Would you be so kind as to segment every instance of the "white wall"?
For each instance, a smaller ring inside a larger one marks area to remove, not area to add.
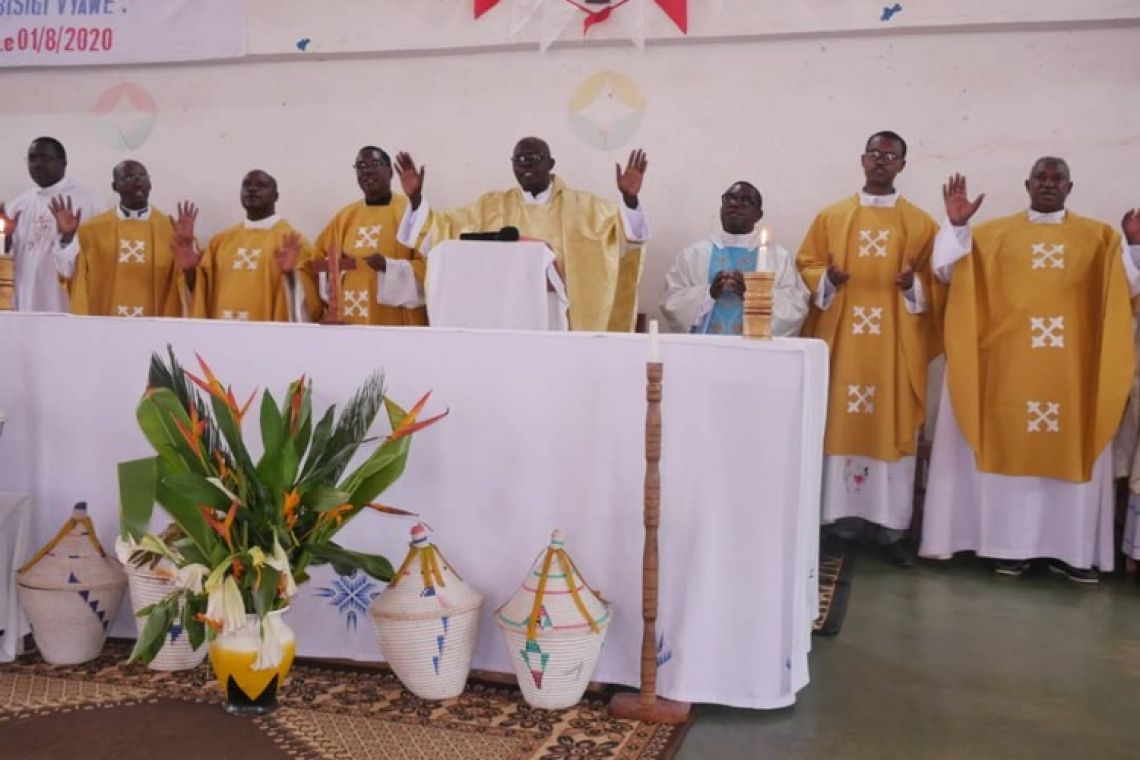
[[[664,272],[678,248],[713,229],[719,193],[734,179],[751,179],[765,192],[767,220],[776,237],[793,251],[817,209],[860,186],[859,156],[866,135],[881,128],[897,129],[911,142],[910,162],[898,187],[919,204],[939,216],[939,184],[950,171],[967,172],[973,188],[988,192],[983,214],[1007,213],[1024,205],[1022,182],[1033,159],[1048,152],[1069,158],[1076,186],[1070,207],[1115,223],[1127,207],[1140,205],[1140,183],[1130,166],[1140,145],[1140,4],[1134,0],[909,2],[889,24],[877,20],[883,1],[825,0],[808,4],[770,3],[774,16],[759,12],[760,0],[692,0],[692,39],[680,39],[655,7],[646,10],[651,40],[643,52],[623,41],[561,44],[544,53],[505,38],[506,5],[473,24],[468,0],[386,0],[370,3],[250,0],[250,59],[230,63],[78,69],[5,70],[0,81],[0,197],[9,197],[28,185],[23,158],[27,141],[40,134],[56,135],[68,146],[72,176],[109,194],[110,168],[129,154],[150,167],[156,204],[169,209],[184,196],[200,203],[202,237],[239,220],[238,182],[248,168],[265,167],[281,181],[281,211],[313,236],[336,208],[358,195],[350,165],[358,146],[369,143],[410,151],[428,166],[428,193],[437,204],[452,205],[513,182],[507,158],[515,139],[537,133],[550,141],[561,173],[571,184],[615,197],[612,165],[636,144],[650,153],[645,201],[656,231],[642,287],[643,310],[655,311]],[[647,100],[644,119],[632,142],[610,151],[587,147],[568,126],[568,99],[580,82],[604,69],[632,78]],[[112,147],[91,107],[104,90],[126,80],[152,93],[158,110],[153,133],[133,152]],[[313,40],[306,54],[293,47],[301,35]]]

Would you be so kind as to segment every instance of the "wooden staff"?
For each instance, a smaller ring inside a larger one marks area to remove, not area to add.
[[[640,692],[616,694],[609,704],[610,713],[617,718],[639,720],[643,722],[666,724],[681,724],[689,721],[690,707],[688,703],[662,699],[657,696],[656,624],[658,605],[658,577],[659,563],[658,534],[660,523],[660,467],[662,432],[661,410],[663,366],[658,360],[646,363],[646,401],[644,507],[644,529],[642,600],[643,630],[641,655]]]

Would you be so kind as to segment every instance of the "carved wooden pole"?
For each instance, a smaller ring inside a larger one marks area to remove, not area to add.
[[[643,625],[640,693],[620,693],[611,700],[609,712],[616,717],[654,723],[679,724],[688,722],[690,707],[688,703],[659,699],[657,695],[656,624],[658,608],[658,581],[659,563],[658,534],[660,523],[660,468],[662,433],[661,403],[662,395],[663,365],[658,361],[651,361],[646,364],[645,476],[644,483],[644,524],[645,532],[643,554],[642,607]]]

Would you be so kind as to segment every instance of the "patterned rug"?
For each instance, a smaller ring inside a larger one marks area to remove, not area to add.
[[[34,654],[0,667],[0,757],[45,760],[139,757],[186,758],[289,758],[386,759],[453,758],[563,760],[575,759],[666,760],[677,752],[688,726],[658,726],[609,718],[605,708],[609,694],[589,693],[577,706],[562,711],[529,708],[515,688],[471,681],[461,697],[443,701],[424,701],[405,691],[390,670],[333,665],[298,664],[279,695],[280,709],[268,716],[254,719],[230,716],[221,709],[221,693],[206,665],[182,673],[161,673],[125,663],[129,644],[111,641],[97,660],[76,666],[51,667]]]
[[[829,546],[829,542],[823,541],[821,545],[819,565],[819,588],[820,616],[814,621],[813,634],[821,636],[833,636],[839,633],[844,619],[850,594],[855,552],[842,550]]]

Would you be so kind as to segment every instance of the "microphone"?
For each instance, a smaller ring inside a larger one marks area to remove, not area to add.
[[[466,233],[460,235],[460,240],[471,241],[517,242],[520,238],[520,233],[517,227],[511,226],[505,226],[498,231]]]

